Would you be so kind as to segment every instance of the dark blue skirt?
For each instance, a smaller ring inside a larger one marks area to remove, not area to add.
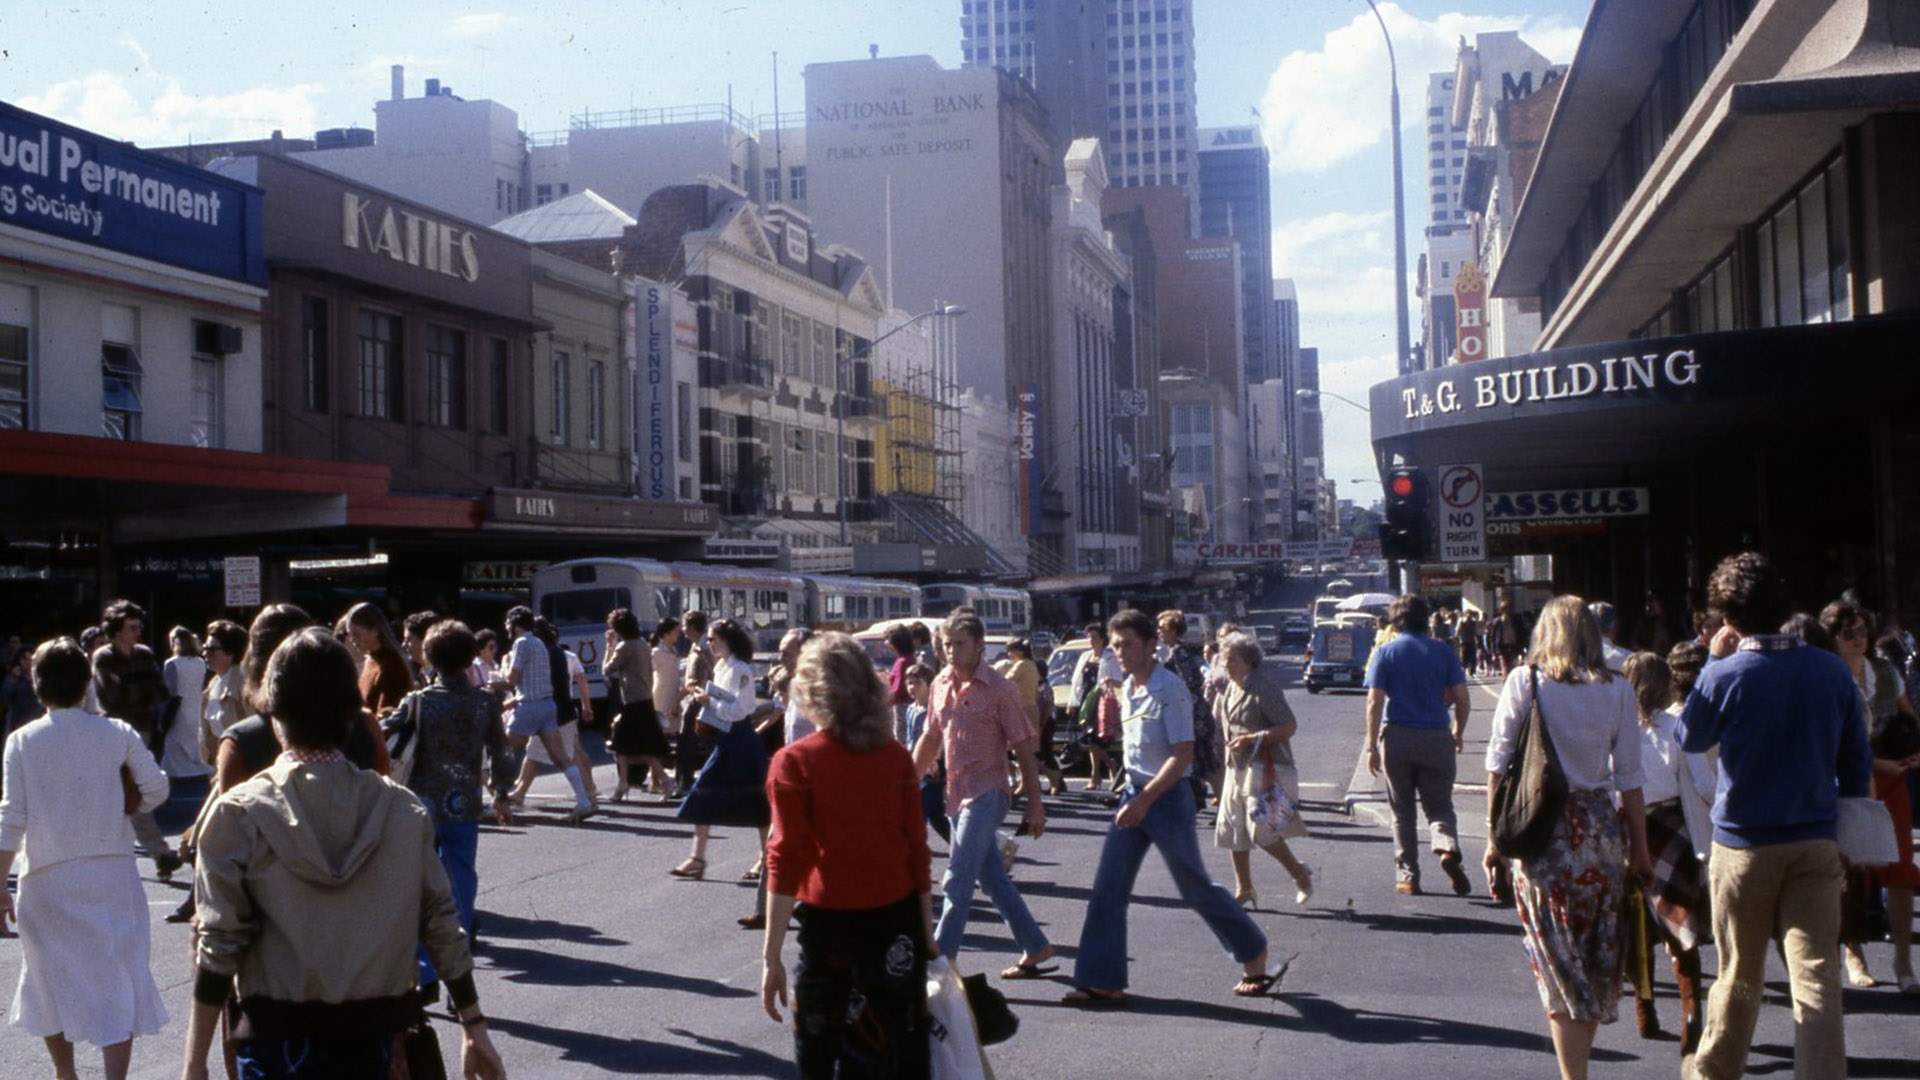
[[[713,750],[695,777],[691,787],[677,814],[678,818],[695,824],[763,828],[770,826],[770,809],[765,790],[769,759],[760,737],[749,720],[736,721],[717,741]]]

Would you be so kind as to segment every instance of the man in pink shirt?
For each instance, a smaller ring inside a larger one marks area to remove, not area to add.
[[[977,883],[983,887],[1022,951],[1020,962],[1002,973],[1004,978],[1036,978],[1055,969],[1043,966],[1055,952],[1009,877],[996,847],[995,832],[1011,803],[1005,760],[1010,750],[1017,755],[1027,796],[1023,831],[1037,838],[1045,829],[1045,811],[1040,798],[1036,732],[1011,683],[984,662],[984,627],[976,615],[957,613],[948,619],[945,629],[949,666],[934,679],[925,731],[912,750],[919,775],[928,775],[944,750],[947,768],[946,800],[952,823],[952,838],[942,888],[944,902],[934,936],[940,953],[951,958],[959,952]]]

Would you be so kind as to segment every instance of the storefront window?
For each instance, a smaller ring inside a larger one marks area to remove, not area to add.
[[[570,356],[562,351],[555,350],[552,354],[551,377],[551,407],[550,440],[553,444],[564,446],[568,441],[571,386],[570,371]]]
[[[301,303],[304,394],[307,411],[324,414],[330,410],[331,343],[330,338],[330,305],[324,298],[304,297]]]
[[[605,434],[605,387],[606,363],[592,360],[589,367],[588,402],[588,446],[597,449],[603,446]]]
[[[489,431],[495,434],[507,434],[509,425],[509,346],[503,338],[488,338]]]
[[[28,348],[29,335],[27,326],[0,321],[0,430],[21,430],[27,428],[29,373]]]
[[[693,415],[690,385],[683,382],[676,384],[676,406],[675,425],[677,457],[681,463],[691,463],[693,459]]]
[[[357,317],[359,414],[366,417],[395,420],[401,417],[401,351],[402,331],[399,317],[362,308]]]
[[[103,406],[103,434],[108,438],[136,442],[140,437],[142,411],[141,394],[142,369],[131,346],[105,341],[102,346]]]
[[[218,358],[207,356],[193,356],[191,363],[191,399],[190,440],[193,446],[204,448],[221,448],[224,444],[223,418],[224,406],[223,365]]]
[[[465,334],[460,331],[431,324],[427,329],[427,420],[430,425],[464,431],[466,420],[466,365]]]

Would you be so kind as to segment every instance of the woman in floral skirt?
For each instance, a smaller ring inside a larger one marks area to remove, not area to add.
[[[1638,708],[1631,684],[1606,669],[1598,624],[1579,596],[1560,596],[1543,608],[1534,631],[1528,665],[1509,674],[1496,710],[1486,759],[1491,792],[1514,759],[1517,740],[1537,703],[1570,791],[1545,851],[1511,863],[1525,943],[1548,1019],[1563,1080],[1585,1080],[1596,1025],[1615,1021],[1622,980],[1624,944],[1620,918],[1629,872],[1644,888],[1652,879],[1641,788],[1643,781]],[[1502,861],[1490,843],[1484,861],[1490,875]],[[1618,792],[1625,820],[1611,801]]]

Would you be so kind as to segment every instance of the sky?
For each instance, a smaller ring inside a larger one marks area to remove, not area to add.
[[[523,131],[558,130],[578,111],[727,101],[748,115],[774,111],[776,50],[781,110],[802,109],[804,64],[862,57],[875,44],[883,55],[927,53],[949,67],[960,64],[958,0],[523,0],[511,6],[417,1],[390,5],[212,0],[156,7],[146,0],[49,4],[12,0],[0,37],[0,99],[112,137],[150,145],[260,137],[277,128],[296,138],[325,127],[373,124],[372,102],[388,94],[389,65],[405,64],[411,96],[432,76],[465,98],[491,98],[517,111]],[[1300,295],[1302,344],[1320,348],[1322,388],[1365,403],[1369,386],[1393,375],[1394,320],[1387,56],[1378,25],[1362,0],[1195,0],[1195,87],[1202,126],[1260,123],[1271,154],[1274,274],[1295,279]],[[1556,63],[1571,59],[1590,0],[1401,0],[1380,3],[1399,60],[1407,192],[1409,276],[1417,263],[1427,193],[1421,160],[1427,73],[1451,69],[1460,36],[1512,28]],[[1343,496],[1367,503],[1379,496],[1364,413],[1332,399],[1324,403],[1329,473]]]

